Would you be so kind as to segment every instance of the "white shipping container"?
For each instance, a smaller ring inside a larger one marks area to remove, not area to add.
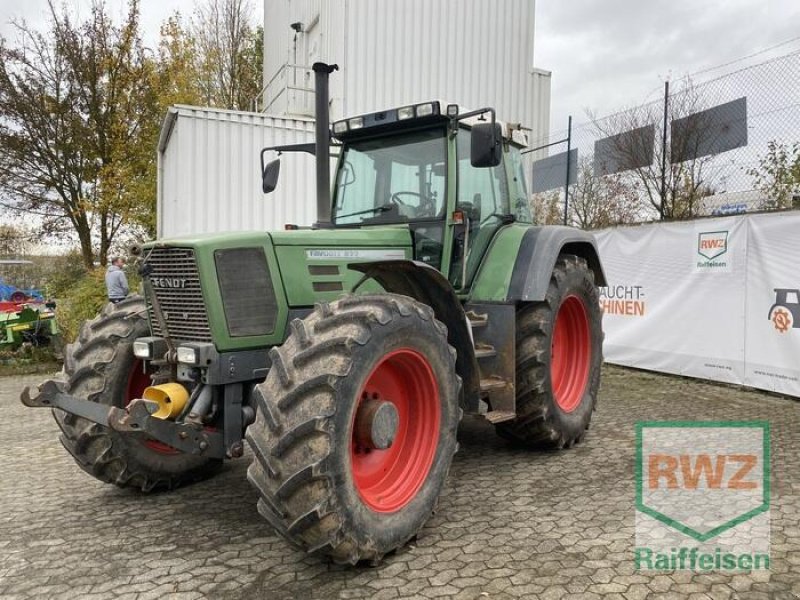
[[[185,106],[174,106],[169,110],[162,127],[158,151],[157,231],[159,239],[193,234],[231,231],[283,229],[286,223],[309,225],[315,220],[315,200],[314,158],[311,154],[291,153],[282,155],[280,177],[277,189],[267,196],[261,192],[260,151],[265,146],[314,142],[313,121],[305,118],[276,118],[264,114]],[[271,152],[267,159],[276,156]]]

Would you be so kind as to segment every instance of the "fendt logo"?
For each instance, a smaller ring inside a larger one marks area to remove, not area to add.
[[[774,329],[779,333],[783,334],[788,332],[791,328],[800,328],[800,289],[795,289],[775,288],[775,301],[769,310],[768,318],[773,324]]]
[[[728,247],[727,243],[728,231],[719,231],[715,232],[703,232],[698,234],[698,245],[697,252],[710,261],[727,252]]]
[[[159,277],[151,277],[150,280],[151,285],[155,288],[167,288],[182,289],[186,287],[187,283],[186,279],[179,278]]]
[[[686,568],[696,570],[765,569],[769,567],[769,536],[770,460],[769,423],[758,422],[647,422],[637,424],[636,493],[636,541],[635,562],[638,569],[672,570]]]

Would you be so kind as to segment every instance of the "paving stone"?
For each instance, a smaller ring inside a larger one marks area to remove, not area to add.
[[[272,600],[362,599],[393,600],[436,598],[464,600],[554,599],[587,600],[681,600],[798,599],[800,588],[800,403],[756,392],[611,367],[605,369],[598,407],[587,440],[568,452],[536,452],[510,447],[480,418],[466,417],[459,431],[460,447],[437,511],[413,545],[394,554],[378,567],[342,567],[296,550],[275,534],[256,511],[256,496],[245,478],[251,456],[228,463],[216,478],[172,492],[148,496],[102,484],[83,473],[59,445],[57,427],[48,411],[25,409],[17,399],[23,385],[38,383],[39,377],[0,378],[0,465],[0,599],[70,598],[111,600],[268,598]],[[635,422],[642,420],[686,420],[691,419],[769,420],[772,424],[773,485],[771,572],[735,573],[637,572],[633,566]]]

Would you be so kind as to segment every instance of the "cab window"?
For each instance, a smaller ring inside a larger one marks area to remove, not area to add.
[[[513,212],[516,221],[524,223],[532,223],[532,220],[526,183],[524,166],[520,149],[512,146],[509,151],[508,155],[510,163],[511,180],[509,186]]]
[[[338,225],[381,223],[400,223],[441,218],[444,214],[446,167],[446,141],[444,129],[433,129],[357,141],[347,144],[343,153],[335,184],[334,222]]]
[[[464,280],[464,266],[459,258],[451,272],[451,282],[458,288],[465,288],[469,286],[486,251],[497,230],[502,226],[504,218],[511,214],[508,190],[504,167],[502,163],[496,167],[484,168],[472,167],[470,159],[470,131],[462,127],[458,134],[457,143],[458,176],[457,209],[463,211],[469,220],[469,232],[467,242],[466,275]]]

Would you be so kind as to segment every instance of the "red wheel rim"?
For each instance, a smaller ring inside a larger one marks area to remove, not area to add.
[[[401,509],[414,498],[429,474],[438,445],[440,417],[440,400],[437,382],[432,369],[426,358],[414,350],[403,348],[386,354],[371,371],[362,389],[351,427],[351,465],[354,484],[364,503],[375,512],[390,513]],[[353,434],[356,413],[367,398],[391,402],[398,413],[398,426],[393,444],[385,450],[361,447]]]
[[[144,390],[152,384],[151,376],[144,370],[142,360],[135,359],[129,375],[124,403],[125,407],[133,400],[138,398],[142,398]],[[144,445],[153,450],[162,454],[176,454],[180,452],[173,447],[156,440],[148,439],[143,441]]]
[[[591,360],[591,338],[588,314],[584,303],[579,297],[572,295],[565,298],[558,310],[554,326],[551,349],[551,386],[556,403],[562,411],[569,413],[575,410],[580,404],[584,394],[588,380]]]

